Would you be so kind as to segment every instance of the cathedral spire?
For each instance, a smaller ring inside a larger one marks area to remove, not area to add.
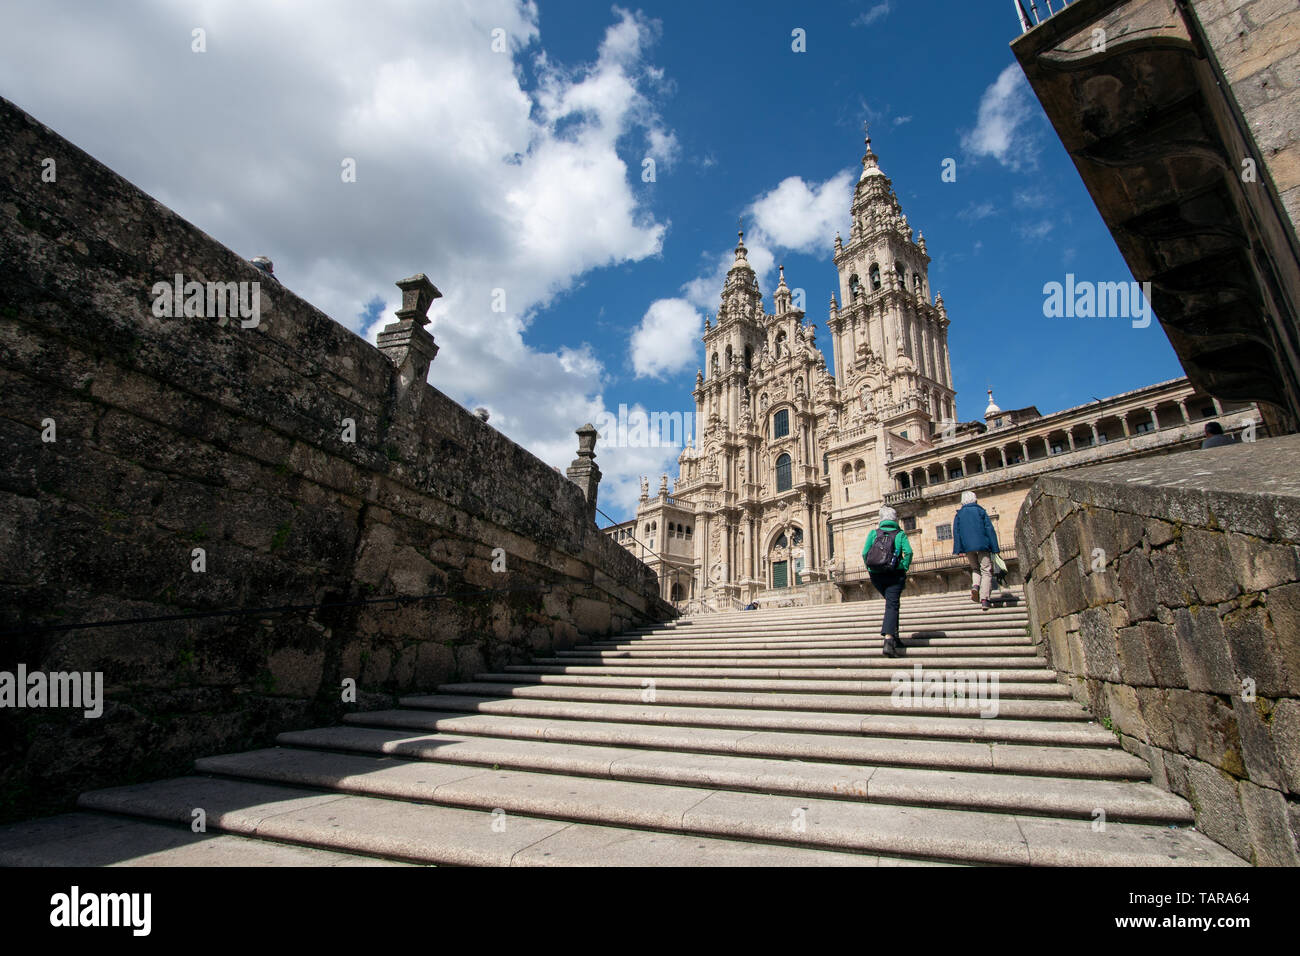
[[[878,158],[872,148],[868,124],[864,123],[863,128],[864,134],[865,152],[862,160],[863,170],[860,181],[864,180],[873,175],[884,175],[878,164]]]

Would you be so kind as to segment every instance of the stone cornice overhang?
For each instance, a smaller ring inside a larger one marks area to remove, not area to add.
[[[1152,284],[1152,306],[1192,383],[1221,399],[1268,402],[1277,408],[1280,424],[1294,429],[1300,415],[1300,247],[1259,150],[1187,0],[1077,0],[1012,43],[1012,49],[1136,279]],[[1244,158],[1253,158],[1259,181],[1247,188],[1240,175]],[[1105,29],[1105,49],[1093,50],[1094,29]]]

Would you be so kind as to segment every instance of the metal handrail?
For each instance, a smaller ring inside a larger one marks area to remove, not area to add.
[[[1053,9],[1052,0],[1044,0],[1048,12],[1044,15],[1040,13],[1037,0],[1028,0],[1028,10],[1025,5],[1026,0],[1012,0],[1022,29],[1022,34],[1028,32],[1068,6],[1071,0],[1057,0],[1060,9]]]

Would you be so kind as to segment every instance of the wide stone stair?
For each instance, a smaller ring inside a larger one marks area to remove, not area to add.
[[[981,609],[965,593],[903,599],[904,657],[884,658],[879,633],[882,601],[706,615],[579,646],[401,700],[400,709],[349,715],[344,725],[282,734],[275,748],[200,759],[193,776],[84,794],[80,813],[0,829],[0,863],[290,864],[631,865],[1244,865],[1240,859],[1192,828],[1193,810],[1184,800],[1150,784],[1148,768],[1076,704],[1028,639],[1024,606]],[[943,694],[935,678],[979,678],[993,698]],[[207,834],[189,832],[198,810],[206,820]]]

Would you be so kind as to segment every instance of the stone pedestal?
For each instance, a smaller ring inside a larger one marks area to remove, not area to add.
[[[594,425],[589,423],[576,430],[579,440],[578,455],[566,470],[567,477],[580,487],[586,499],[588,519],[595,524],[598,486],[601,479],[600,469],[594,462],[595,453],[594,449],[598,433]]]
[[[377,338],[377,346],[398,369],[397,398],[399,404],[409,405],[411,412],[418,408],[422,385],[426,382],[429,368],[438,351],[434,338],[424,327],[428,322],[427,312],[433,300],[442,295],[423,273],[399,281],[395,284],[403,291],[403,305],[396,313],[398,321],[385,326]]]

